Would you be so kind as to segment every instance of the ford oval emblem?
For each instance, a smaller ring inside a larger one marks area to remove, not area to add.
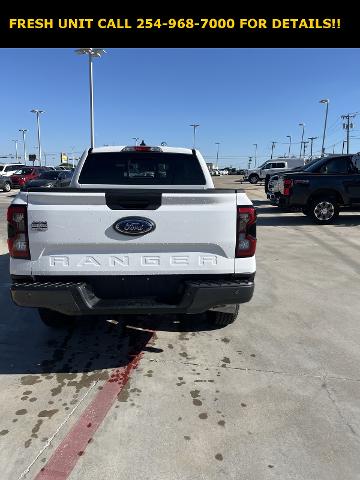
[[[137,217],[125,217],[119,220],[114,223],[113,227],[116,231],[125,235],[136,236],[144,235],[153,231],[156,227],[155,223],[151,220],[147,218],[141,217]]]

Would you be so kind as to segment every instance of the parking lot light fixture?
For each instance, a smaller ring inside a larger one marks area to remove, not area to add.
[[[135,142],[135,146],[137,146],[137,143],[139,139],[139,137],[132,137],[132,138]]]
[[[81,48],[74,51],[80,55],[88,55],[89,63],[89,79],[90,101],[90,136],[91,148],[94,148],[94,105],[93,82],[93,58],[100,58],[106,51],[100,48]]]
[[[287,135],[286,137],[289,138],[289,145],[288,154],[288,158],[290,158],[291,152],[291,145],[292,139],[291,135]]]
[[[23,149],[24,161],[25,166],[26,164],[26,135],[27,129],[19,129],[20,132],[22,132],[23,140]]]
[[[325,147],[324,147],[326,132],[327,123],[328,113],[329,99],[322,99],[318,102],[326,105],[325,117],[323,134],[322,143],[321,156],[324,156],[325,152]]]
[[[42,110],[36,109],[32,109],[31,112],[36,114],[37,122],[37,127],[38,145],[39,164],[41,167],[42,155],[41,143],[40,128],[40,116],[42,113],[46,113]]]
[[[304,136],[304,130],[305,124],[303,123],[299,123],[299,126],[303,127],[302,128],[302,134],[300,146],[300,152],[299,156],[301,159],[302,155],[303,142]]]
[[[275,147],[276,143],[277,143],[276,141],[272,141],[271,155],[271,159],[273,158],[273,154]]]

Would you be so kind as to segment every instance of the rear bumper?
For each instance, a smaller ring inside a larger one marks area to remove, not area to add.
[[[275,193],[267,193],[267,198],[270,202],[271,204],[278,205],[279,203],[279,194]]]
[[[249,302],[252,297],[254,289],[253,273],[248,280],[244,279],[231,281],[191,281],[185,282],[184,292],[178,304],[166,304],[157,302],[152,297],[125,299],[101,299],[97,297],[85,282],[55,282],[13,283],[11,289],[11,295],[16,306],[46,308],[69,315],[129,314],[170,313],[201,313],[217,306]]]

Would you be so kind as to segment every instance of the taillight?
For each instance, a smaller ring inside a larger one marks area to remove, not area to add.
[[[285,196],[289,196],[290,194],[290,190],[293,185],[293,180],[291,179],[284,179],[284,184],[283,195]]]
[[[27,219],[27,206],[23,205],[10,205],[7,212],[8,232],[8,248],[11,257],[16,258],[30,259]]]
[[[256,246],[256,209],[252,206],[250,207],[237,207],[237,232],[235,258],[244,257],[250,257],[255,254]]]

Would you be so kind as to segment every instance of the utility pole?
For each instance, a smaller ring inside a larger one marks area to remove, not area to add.
[[[350,113],[346,115],[341,115],[342,120],[346,120],[346,123],[343,123],[343,130],[344,128],[347,132],[347,141],[346,139],[347,145],[347,154],[349,154],[349,147],[350,133],[350,129],[354,128],[353,127],[353,123],[351,122],[350,124],[350,119],[355,117],[357,115],[355,114],[350,114]]]
[[[302,149],[303,145],[304,131],[305,124],[303,123],[299,123],[299,126],[303,127],[302,128],[302,134],[300,146],[300,159],[302,156]]]
[[[217,144],[217,148],[216,163],[216,169],[218,169],[218,165],[219,153],[219,148],[220,142],[215,142],[216,146]]]
[[[257,161],[257,150],[258,144],[257,145],[256,143],[252,145],[255,146],[255,150],[254,161],[254,167],[256,167]]]
[[[289,135],[285,136],[288,138],[289,138],[289,145],[288,154],[288,158],[290,158],[291,147],[292,137]]]
[[[196,128],[201,125],[199,124],[197,124],[193,123],[195,124],[190,124],[191,127],[193,127],[193,147],[195,150],[196,146]]]
[[[27,129],[19,129],[20,132],[22,132],[23,140],[23,149],[24,161],[25,166],[26,164],[26,141],[25,143]]]
[[[252,158],[253,157],[249,156],[248,169],[250,169],[251,168]]]
[[[272,142],[271,156],[271,160],[273,157],[273,153],[275,146],[277,142],[275,141]]]
[[[312,160],[313,146],[313,141],[319,137],[308,137],[308,138],[310,141],[311,142],[310,147],[311,151],[310,149],[310,156]]]

